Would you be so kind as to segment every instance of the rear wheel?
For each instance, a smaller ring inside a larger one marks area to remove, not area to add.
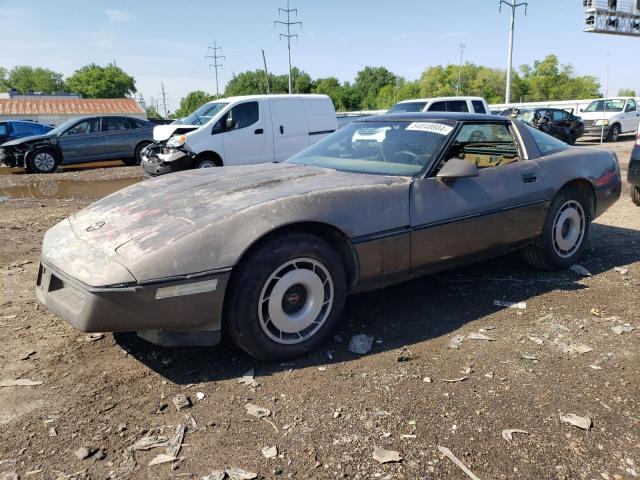
[[[277,361],[302,355],[317,347],[330,333],[338,322],[342,311],[346,294],[346,283],[345,270],[338,253],[322,239],[309,234],[295,233],[274,238],[257,248],[240,266],[231,283],[225,311],[225,330],[234,343],[251,355],[263,361]]]
[[[56,154],[49,150],[38,150],[29,154],[27,161],[27,171],[31,173],[51,173],[55,171],[59,162]]]
[[[585,247],[590,225],[590,197],[579,188],[569,187],[560,191],[552,203],[546,218],[541,237],[523,250],[523,257],[526,262],[535,267],[545,270],[555,270],[567,268],[579,260]]]
[[[620,125],[616,123],[611,128],[607,136],[607,140],[613,142],[617,142],[619,139],[621,131],[621,129]]]
[[[630,195],[632,200],[634,204],[640,206],[640,187],[638,186],[631,186]]]

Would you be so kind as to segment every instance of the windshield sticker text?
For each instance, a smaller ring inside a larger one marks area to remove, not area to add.
[[[446,125],[438,123],[428,122],[413,122],[405,129],[408,131],[418,131],[429,132],[438,134],[447,136],[453,129],[453,127]]]

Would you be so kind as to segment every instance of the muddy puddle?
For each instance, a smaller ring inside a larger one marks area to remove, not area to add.
[[[106,196],[114,192],[140,181],[138,178],[130,178],[126,179],[121,179],[96,181],[61,180],[57,181],[35,182],[20,186],[0,188],[0,201],[6,201],[11,199],[24,198],[50,198],[65,199],[69,198],[97,200]]]

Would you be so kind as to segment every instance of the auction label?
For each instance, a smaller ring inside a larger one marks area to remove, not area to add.
[[[429,122],[413,122],[405,129],[412,131],[419,131],[435,133],[442,135],[448,135],[453,129],[453,127],[444,124]]]

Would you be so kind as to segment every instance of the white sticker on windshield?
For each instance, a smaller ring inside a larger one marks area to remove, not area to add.
[[[413,122],[405,129],[412,131],[419,131],[435,133],[442,135],[448,135],[453,129],[453,127],[443,124],[439,123],[427,122]]]

